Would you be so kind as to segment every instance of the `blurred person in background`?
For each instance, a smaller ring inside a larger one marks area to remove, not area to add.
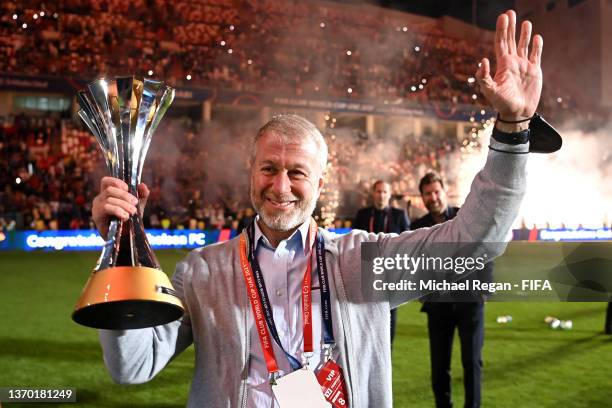
[[[410,229],[410,222],[405,210],[394,208],[390,205],[391,193],[391,188],[390,184],[382,180],[376,180],[372,186],[371,195],[373,206],[363,208],[357,211],[353,228],[375,233],[401,233]],[[396,329],[397,313],[397,309],[395,308],[390,311],[391,333],[391,346],[393,343]]]

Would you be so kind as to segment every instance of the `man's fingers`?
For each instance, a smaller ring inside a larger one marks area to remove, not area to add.
[[[529,58],[530,62],[539,66],[541,65],[541,58],[543,46],[543,39],[541,35],[537,34],[534,36],[533,43],[531,53]]]
[[[112,198],[119,199],[128,203],[134,205],[138,204],[138,199],[134,196],[128,192],[121,189],[117,187],[111,186],[113,187],[108,187],[100,194],[106,198]]]
[[[138,185],[139,206],[139,210],[141,214],[143,214],[150,192],[150,191],[146,185],[146,184],[142,183]]]
[[[116,207],[130,214],[135,214],[137,210],[135,205],[132,204],[123,200],[111,197],[106,199],[105,204],[112,205],[110,206]]]
[[[114,217],[124,221],[128,219],[131,214],[135,214],[138,211],[139,199],[130,193],[127,184],[123,181],[119,179],[111,177],[103,177],[101,181],[101,192],[94,200],[93,211],[94,219],[98,221],[96,223],[101,233],[105,234],[104,225],[107,219]],[[149,194],[149,191],[145,184],[140,184],[137,188],[142,199],[140,203],[143,207]]]
[[[499,60],[503,55],[508,53],[507,37],[508,17],[506,14],[502,14],[498,17],[496,25],[495,46],[496,58]]]
[[[487,58],[483,58],[479,64],[479,68],[476,74],[477,81],[480,87],[480,90],[487,99],[492,95],[495,94],[496,83],[491,76],[490,71],[490,63]]]
[[[521,32],[518,46],[517,51],[518,56],[522,58],[527,58],[528,54],[528,50],[531,34],[532,26],[529,21],[523,21],[521,28]]]
[[[490,71],[490,64],[488,59],[487,58],[483,58],[480,63],[478,69],[476,73],[476,77],[479,82],[487,81],[491,80]]]
[[[484,76],[484,72],[483,61],[482,59],[480,63],[479,61],[478,68],[476,74],[476,79],[479,80]]]
[[[113,205],[109,203],[105,203],[103,206],[104,211],[107,215],[116,217],[123,221],[126,221],[129,217],[129,213],[120,207]]]
[[[511,54],[516,54],[516,14],[513,10],[509,10],[505,13],[508,17],[507,41],[508,45],[508,52]]]
[[[104,191],[107,187],[115,187],[125,191],[128,191],[128,185],[123,181],[117,178],[106,176],[101,179],[100,187],[100,191]]]
[[[139,199],[143,200],[142,199],[146,200],[148,197],[150,193],[150,191],[146,185],[147,184],[141,183],[140,183],[137,188],[138,188],[138,193]]]

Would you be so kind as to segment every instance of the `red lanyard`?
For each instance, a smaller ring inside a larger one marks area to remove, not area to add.
[[[247,235],[245,230],[240,238],[240,251],[241,267],[247,288],[248,297],[250,301],[255,322],[267,367],[269,373],[274,373],[279,371],[278,365],[274,354],[272,338],[264,316],[261,297],[254,277],[252,268],[248,258],[247,243]],[[311,276],[313,248],[317,231],[317,226],[315,221],[311,219],[309,234],[309,241],[310,255],[304,275],[302,286],[302,307],[304,342],[304,353],[311,353],[313,349],[312,320]],[[252,257],[256,256],[253,252]]]

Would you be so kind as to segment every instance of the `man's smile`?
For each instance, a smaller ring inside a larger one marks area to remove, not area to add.
[[[284,210],[288,209],[293,208],[297,200],[275,200],[268,197],[264,197],[269,206],[273,207],[275,209]]]

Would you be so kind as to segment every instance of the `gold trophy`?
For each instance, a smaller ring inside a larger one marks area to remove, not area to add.
[[[183,315],[184,309],[167,276],[161,269],[146,237],[141,216],[137,212],[126,221],[115,219],[110,222],[108,237],[98,261],[77,303],[72,317],[75,322],[93,328],[121,330],[150,327],[174,321]],[[86,88],[78,93],[79,115],[97,140],[102,150],[110,175],[126,182],[130,193],[137,197],[137,187],[141,179],[143,164],[154,132],[174,98],[174,89],[159,81],[130,77],[118,77],[113,80],[100,79],[88,84]]]

